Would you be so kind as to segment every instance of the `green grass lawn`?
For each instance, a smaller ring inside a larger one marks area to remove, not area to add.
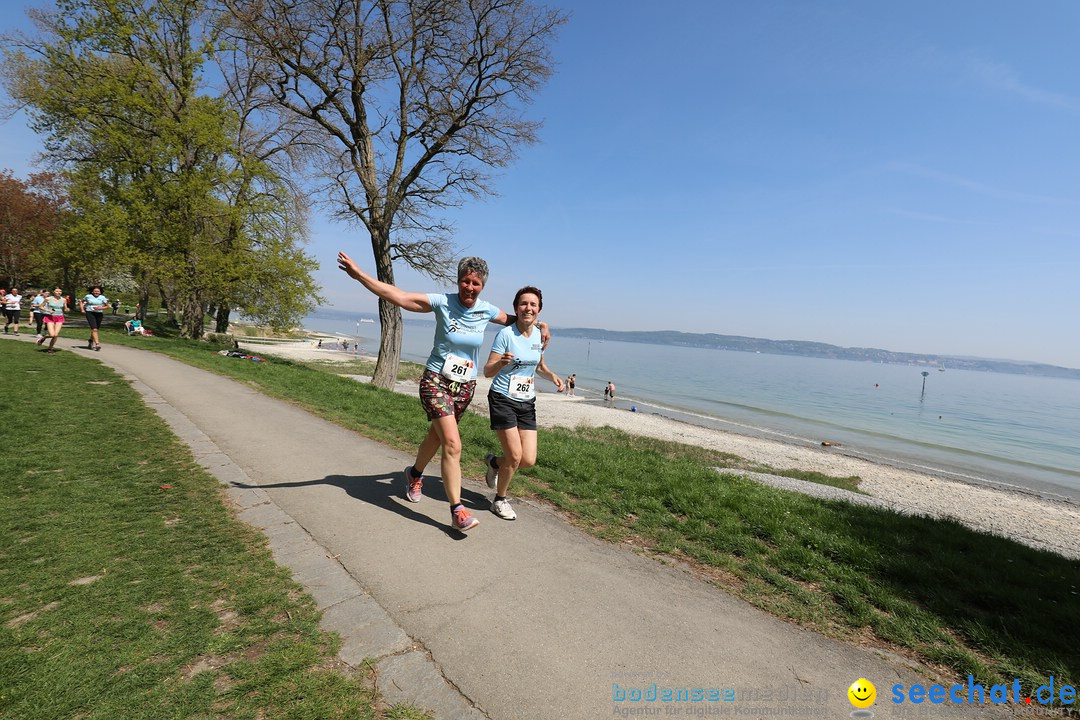
[[[514,494],[532,493],[567,511],[580,526],[601,537],[689,561],[716,584],[773,613],[829,635],[884,645],[956,674],[990,684],[1020,678],[1026,692],[1048,681],[1076,686],[1080,673],[1080,562],[972,530],[954,522],[910,517],[835,501],[823,501],[762,486],[736,476],[716,474],[714,467],[750,467],[738,458],[699,448],[637,437],[610,429],[540,430],[539,464],[516,478]],[[155,349],[184,361],[242,381],[347,427],[406,450],[414,449],[428,429],[417,400],[338,377],[333,371],[281,361],[258,363],[219,357],[205,344],[169,338],[110,338],[106,340]],[[483,453],[498,450],[498,441],[482,417],[468,413],[461,423],[464,472],[481,475]]]
[[[65,351],[49,356],[28,343],[0,342],[7,446],[0,492],[0,717],[24,720],[68,718],[114,720],[206,719],[423,717],[408,708],[382,708],[366,671],[350,669],[336,659],[337,636],[319,631],[315,604],[272,559],[260,534],[232,518],[219,483],[194,463],[190,452],[117,374],[77,353]]]

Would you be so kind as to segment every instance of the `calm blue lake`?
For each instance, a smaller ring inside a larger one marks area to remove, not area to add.
[[[842,444],[844,453],[959,478],[1013,487],[1080,502],[1080,380],[931,368],[923,389],[922,367],[557,337],[558,329],[546,357],[549,366],[561,375],[578,374],[578,394],[600,401],[607,380],[615,382],[620,407],[658,413],[689,422],[804,445],[819,445],[823,441]],[[305,328],[354,336],[359,331],[362,346],[377,350],[378,325],[356,322],[373,315],[321,311],[304,319]],[[430,350],[434,323],[408,319],[404,327],[404,358],[422,363]]]

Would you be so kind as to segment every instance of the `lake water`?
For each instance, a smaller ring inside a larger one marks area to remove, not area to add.
[[[946,476],[1032,491],[1045,496],[1080,501],[1080,381],[1055,378],[909,366],[559,337],[557,328],[545,360],[559,374],[577,373],[577,393],[600,403],[608,379],[616,383],[619,408],[658,413],[684,421],[796,444],[820,446],[822,441],[842,444],[842,453]],[[303,320],[307,329],[361,337],[361,344],[374,353],[378,345],[378,324],[357,322],[373,315],[320,311]],[[434,326],[430,321],[408,319],[404,325],[403,359],[424,362],[430,350]],[[495,332],[489,329],[487,347]],[[548,382],[540,390],[554,390]]]

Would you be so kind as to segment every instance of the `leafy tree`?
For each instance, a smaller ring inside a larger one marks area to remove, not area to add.
[[[393,261],[400,259],[435,278],[451,274],[450,226],[433,216],[442,210],[491,191],[489,172],[512,162],[517,146],[534,142],[538,123],[524,118],[523,107],[552,72],[548,47],[565,16],[518,0],[256,0],[220,0],[228,10],[227,34],[252,62],[246,77],[287,115],[303,123],[306,145],[314,150],[314,166],[327,182],[331,200],[341,216],[361,222],[370,239],[377,278],[394,283]],[[374,383],[389,388],[395,379],[401,350],[401,316],[398,307],[379,301],[382,333]]]
[[[318,299],[310,279],[311,262],[295,245],[303,236],[293,225],[302,216],[270,206],[267,196],[235,189],[258,186],[251,178],[261,178],[265,185],[284,185],[265,162],[247,156],[239,143],[241,119],[226,97],[208,92],[201,75],[212,59],[216,41],[203,0],[60,0],[55,13],[35,12],[35,22],[45,39],[9,41],[4,74],[10,94],[28,107],[35,129],[44,135],[48,158],[70,177],[75,218],[68,228],[69,248],[78,248],[83,261],[77,271],[90,280],[120,266],[139,282],[143,306],[155,285],[177,316],[183,336],[201,337],[205,313],[210,304],[222,308],[240,300],[256,308],[244,280],[266,274],[267,265],[278,268],[282,289],[305,300],[288,306],[293,321]],[[253,226],[266,223],[259,215],[265,211],[285,218],[286,230],[265,243]]]
[[[50,252],[54,246],[64,217],[65,199],[57,177],[50,173],[34,174],[26,182],[15,178],[9,169],[0,172],[0,277],[6,285],[25,286],[30,279],[39,283],[51,278]]]

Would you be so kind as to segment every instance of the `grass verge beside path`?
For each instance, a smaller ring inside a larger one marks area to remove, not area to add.
[[[322,718],[425,717],[407,708],[382,709],[365,673],[355,673],[336,659],[337,637],[320,631],[315,604],[272,559],[260,534],[234,519],[223,503],[221,485],[194,463],[189,450],[114,372],[71,351],[49,356],[27,343],[1,342],[0,363],[4,369],[6,455],[0,493],[0,716],[24,720],[89,719]]]
[[[720,586],[771,612],[827,634],[861,642],[882,643],[964,678],[969,673],[986,685],[1019,678],[1028,694],[1054,676],[1057,686],[1080,681],[1080,562],[968,529],[958,523],[909,516],[781,491],[733,476],[717,476],[712,466],[742,466],[737,458],[699,448],[629,435],[612,429],[541,430],[539,464],[515,478],[515,494],[534,493],[566,511],[580,525],[598,536],[664,553],[691,562]],[[122,339],[248,383],[270,395],[289,400],[339,424],[406,450],[414,449],[429,427],[415,399],[347,380],[325,371],[277,360],[264,364],[216,356],[206,344],[167,339]],[[483,453],[499,449],[485,419],[468,413],[460,423],[465,471],[481,475]]]

